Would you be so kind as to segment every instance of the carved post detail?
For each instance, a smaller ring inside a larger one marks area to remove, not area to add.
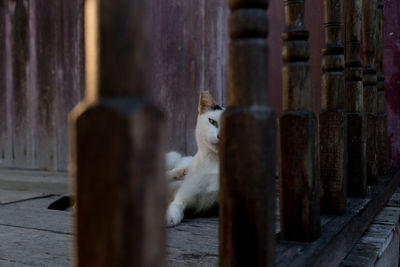
[[[383,24],[384,18],[382,0],[377,0],[377,15],[376,38],[376,44],[375,63],[377,74],[377,139],[377,149],[378,171],[379,175],[383,175],[387,174],[388,168],[388,152],[387,129],[387,122],[385,106],[384,79],[382,65],[383,60],[384,38],[384,31]]]
[[[309,57],[308,33],[304,25],[304,0],[285,0],[285,29],[282,35],[283,43],[283,49],[282,53],[284,64],[282,71],[283,79],[283,112],[277,120],[279,173],[280,183],[280,200],[281,234],[283,239],[288,240],[313,241],[320,236],[320,207],[318,175],[317,136],[317,124],[315,114],[311,111],[310,96],[310,73],[308,61]]]
[[[149,49],[148,37],[150,16],[146,1],[133,0],[127,1],[87,0],[85,7],[86,82],[86,98],[70,113],[72,159],[71,172],[74,187],[73,194],[77,196],[77,215],[74,223],[76,234],[75,244],[76,266],[165,266],[165,210],[166,204],[164,168],[165,157],[164,118],[163,114],[149,102],[145,92],[150,90]]]
[[[366,130],[365,117],[363,113],[363,88],[362,77],[363,71],[360,58],[360,49],[362,9],[362,0],[345,0],[344,12],[345,18],[345,110],[347,117],[347,122],[348,126],[347,135],[348,141],[347,145],[348,159],[348,170],[347,174],[348,186],[348,196],[363,196],[366,192]]]
[[[347,141],[346,137],[347,131],[346,117],[344,113],[344,49],[341,43],[342,0],[324,0],[325,30],[325,46],[323,50],[322,67],[323,72],[321,88],[322,89],[321,100],[321,104],[322,110],[318,117],[319,164],[321,212],[325,213],[341,215],[345,212],[347,195],[347,153],[346,149]]]
[[[377,78],[375,66],[375,56],[376,34],[376,0],[363,0],[363,5],[362,9],[363,17],[362,21],[363,21],[362,31],[363,37],[363,109],[365,113],[367,131],[366,132],[366,153],[367,175],[367,184],[374,185],[378,183],[377,154],[376,134],[377,124],[376,120],[377,102]]]
[[[274,188],[275,164],[275,120],[268,103],[268,46],[267,39],[268,29],[267,10],[268,0],[229,0],[229,5],[231,12],[229,19],[229,30],[231,42],[229,47],[228,94],[228,109],[224,112],[221,124],[220,165],[220,185],[219,214],[220,222],[219,227],[220,243],[219,248],[220,266],[273,266],[275,261]]]

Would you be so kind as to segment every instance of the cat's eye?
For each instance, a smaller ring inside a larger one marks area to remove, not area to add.
[[[217,121],[214,120],[210,118],[208,118],[208,119],[210,123],[211,124],[217,128],[218,128],[218,124]]]

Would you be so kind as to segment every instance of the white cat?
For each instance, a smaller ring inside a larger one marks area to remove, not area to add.
[[[181,222],[184,216],[185,210],[190,210],[196,213],[207,210],[217,203],[219,190],[219,161],[218,154],[219,132],[220,120],[223,110],[220,106],[217,105],[211,95],[207,91],[200,94],[197,122],[195,135],[198,150],[194,157],[182,157],[178,152],[169,152],[167,155],[167,180],[170,197],[170,203],[166,213],[167,226],[171,227]]]

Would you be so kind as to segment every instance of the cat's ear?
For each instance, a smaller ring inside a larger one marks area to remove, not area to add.
[[[204,91],[200,93],[198,110],[199,114],[200,115],[211,110],[215,107],[217,106],[216,102],[208,91]]]

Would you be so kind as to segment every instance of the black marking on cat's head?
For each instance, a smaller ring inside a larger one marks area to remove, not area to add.
[[[213,107],[218,106],[215,101],[211,95],[208,91],[204,91],[200,93],[198,110],[199,114],[200,115],[207,112],[214,109],[213,108]]]

